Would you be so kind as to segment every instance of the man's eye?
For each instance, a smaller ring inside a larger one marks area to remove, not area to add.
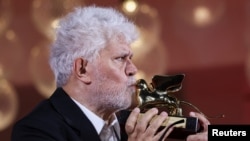
[[[121,61],[126,59],[126,56],[120,56],[122,57],[119,57],[116,59]]]

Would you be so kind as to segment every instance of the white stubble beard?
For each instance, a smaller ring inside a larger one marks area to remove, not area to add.
[[[117,82],[113,81],[112,81],[106,77],[103,77],[103,75],[101,75],[101,72],[97,70],[95,79],[96,77],[95,83],[97,83],[93,89],[95,89],[96,93],[96,96],[95,96],[93,101],[98,102],[98,105],[101,105],[106,108],[117,111],[121,110],[126,109],[131,106],[132,100],[132,96],[135,92],[135,86],[133,86],[131,85],[135,83],[135,79],[131,77],[131,78],[127,84],[123,87],[117,87]]]

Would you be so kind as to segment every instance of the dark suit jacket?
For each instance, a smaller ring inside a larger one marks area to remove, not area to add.
[[[100,141],[98,134],[89,119],[85,116],[81,110],[72,100],[66,93],[62,88],[58,88],[54,93],[49,99],[42,102],[29,114],[14,125],[12,133],[11,141]]]

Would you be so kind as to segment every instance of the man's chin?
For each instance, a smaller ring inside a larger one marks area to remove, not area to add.
[[[130,100],[132,101],[129,101],[123,110],[131,110],[135,108],[136,106],[137,108],[137,104],[138,105],[136,101],[135,103],[133,99]]]
[[[132,108],[133,107],[135,106],[133,105],[132,104],[131,98],[129,101],[127,98],[125,103],[124,101],[122,108],[121,106],[121,110],[128,110]]]

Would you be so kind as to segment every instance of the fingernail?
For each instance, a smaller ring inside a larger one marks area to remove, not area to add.
[[[195,117],[195,113],[194,112],[190,112],[190,116]]]
[[[133,111],[139,113],[140,111],[140,110],[137,106],[136,109],[135,107]]]
[[[158,113],[158,109],[157,108],[153,108],[154,112],[157,113]]]
[[[162,111],[160,115],[165,116],[169,115],[164,111],[163,112]]]

